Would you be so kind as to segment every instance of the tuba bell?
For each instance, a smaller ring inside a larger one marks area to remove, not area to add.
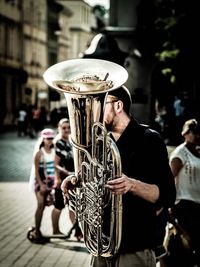
[[[73,147],[75,170],[75,176],[78,181],[78,186],[70,192],[70,197],[69,204],[71,208],[75,213],[82,230],[85,244],[90,253],[96,256],[111,257],[118,251],[121,239],[122,223],[122,196],[112,194],[105,186],[106,182],[116,177],[121,176],[121,161],[119,152],[117,146],[110,136],[105,127],[103,121],[103,116],[105,101],[108,92],[122,86],[126,81],[128,77],[127,71],[121,66],[115,63],[103,60],[91,59],[74,59],[58,63],[48,68],[45,72],[43,77],[46,83],[51,87],[64,93],[67,103],[69,117],[71,128],[71,139]]]

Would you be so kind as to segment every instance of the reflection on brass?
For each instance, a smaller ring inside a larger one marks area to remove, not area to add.
[[[113,82],[111,81],[102,80],[96,75],[83,75],[83,76],[76,78],[70,81],[66,81],[62,80],[53,81],[53,85],[54,85],[61,89],[65,91],[78,91],[76,92],[83,91],[100,91],[108,89],[113,87]],[[108,75],[108,72],[105,77],[105,79]]]
[[[97,75],[93,75],[85,74],[86,75],[82,75],[81,77],[73,79],[72,81],[75,82],[86,82],[84,83],[92,82],[101,81],[99,77]]]

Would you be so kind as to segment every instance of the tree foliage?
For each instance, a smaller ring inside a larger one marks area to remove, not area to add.
[[[106,9],[103,5],[96,4],[98,5],[93,6],[92,11],[93,14],[95,15],[97,24],[97,30],[99,31],[103,28],[104,28],[106,23],[105,22],[105,17],[108,11]]]
[[[194,66],[194,61],[199,59],[199,42],[197,37],[198,19],[199,15],[197,14],[198,10],[196,1],[176,0],[142,0],[138,8],[138,29],[142,44],[148,44],[143,49],[155,57],[160,65],[160,70],[163,75],[168,75],[171,83],[175,83],[180,73],[185,72],[182,67],[189,65]],[[192,69],[188,69],[189,73]]]

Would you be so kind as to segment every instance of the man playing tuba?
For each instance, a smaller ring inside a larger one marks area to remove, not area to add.
[[[112,195],[118,196],[122,196],[123,211],[122,216],[122,236],[120,245],[117,253],[111,257],[104,257],[101,255],[92,255],[91,263],[91,267],[109,267],[113,266],[124,267],[138,266],[137,267],[156,267],[156,260],[154,251],[156,243],[155,237],[156,219],[156,211],[161,209],[162,207],[167,208],[173,206],[176,194],[174,180],[168,162],[168,156],[166,147],[160,135],[155,131],[146,126],[138,123],[129,113],[131,102],[131,98],[128,90],[124,85],[114,90],[109,91],[106,99],[104,113],[104,123],[108,131],[111,131],[111,137],[117,146],[121,156],[122,172],[119,176],[107,181],[104,187],[112,192]],[[72,182],[69,176],[63,182],[61,186],[64,196],[68,198],[69,194],[68,189],[79,185],[74,181]]]

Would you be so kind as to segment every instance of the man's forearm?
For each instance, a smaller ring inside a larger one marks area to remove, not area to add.
[[[159,189],[157,185],[153,184],[148,184],[135,179],[131,179],[132,186],[130,190],[132,193],[144,199],[153,203],[154,203],[158,200],[159,196]]]

